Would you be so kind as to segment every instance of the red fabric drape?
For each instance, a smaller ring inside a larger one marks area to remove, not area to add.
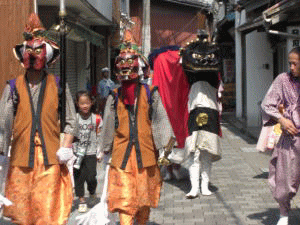
[[[134,105],[135,99],[135,91],[134,93],[136,86],[136,82],[132,81],[126,81],[122,82],[122,93],[125,106],[126,105]]]
[[[157,86],[162,99],[162,102],[166,110],[173,129],[178,143],[178,148],[183,148],[185,144],[185,140],[188,135],[188,97],[190,88],[188,83],[187,78],[179,61],[180,60],[179,51],[169,50],[160,54],[154,59],[153,80],[153,85]]]

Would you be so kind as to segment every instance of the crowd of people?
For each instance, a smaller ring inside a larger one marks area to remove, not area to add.
[[[161,158],[174,164],[167,165],[165,180],[173,178],[179,179],[180,160],[168,152],[177,146],[179,151],[186,151],[185,158],[190,161],[189,171],[191,184],[191,189],[186,198],[196,198],[200,195],[210,195],[209,182],[212,162],[222,159],[218,140],[221,136],[220,127],[219,90],[220,80],[217,75],[215,81],[202,79],[187,83],[186,111],[182,112],[171,111],[167,103],[177,101],[183,92],[173,92],[173,96],[168,96],[168,86],[162,91],[158,89],[166,76],[174,76],[165,67],[159,71],[154,68],[154,86],[142,81],[147,80],[150,75],[150,65],[144,56],[140,54],[129,32],[125,34],[115,65],[116,70],[115,75],[120,83],[117,87],[110,77],[110,69],[106,67],[102,69],[102,78],[97,88],[98,96],[93,96],[86,90],[77,92],[74,105],[68,85],[66,89],[66,124],[62,131],[60,124],[60,77],[48,73],[46,68],[56,61],[59,54],[59,49],[55,42],[43,35],[44,28],[36,14],[31,14],[24,33],[25,41],[14,48],[15,55],[25,69],[25,73],[8,82],[1,98],[0,130],[1,158],[2,164],[9,156],[9,166],[5,184],[5,197],[1,196],[0,202],[4,209],[3,215],[16,224],[66,224],[71,211],[74,191],[79,200],[78,212],[83,213],[88,211],[85,195],[85,181],[91,199],[96,200],[97,174],[97,162],[104,161],[107,166],[101,209],[119,214],[120,225],[137,223],[143,225],[149,220],[150,209],[158,206],[162,186],[161,169],[158,162]],[[273,196],[279,202],[280,218],[277,225],[287,225],[290,208],[290,202],[298,190],[300,182],[300,171],[298,167],[300,162],[299,141],[300,113],[299,109],[300,69],[300,48],[295,48],[289,54],[290,72],[279,75],[274,81],[262,103],[264,126],[272,126],[279,123],[283,132],[274,148],[270,164],[270,173],[269,180]],[[179,135],[178,130],[174,129],[175,114],[187,116],[186,132]],[[180,61],[178,51],[173,49],[162,56],[156,63],[164,62],[166,56]],[[186,150],[179,148],[180,135],[186,137]],[[81,224],[87,224],[90,214],[81,218]],[[178,64],[165,66],[173,69]],[[175,136],[177,143],[172,143]],[[156,74],[162,75],[158,80]],[[97,211],[99,218],[103,215]],[[201,174],[201,189],[199,184]]]

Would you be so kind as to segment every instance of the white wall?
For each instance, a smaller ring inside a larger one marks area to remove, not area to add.
[[[247,110],[246,114],[248,127],[254,127],[259,126],[261,121],[260,112],[260,107],[258,104],[264,97],[273,80],[273,53],[270,45],[267,40],[267,36],[265,32],[260,32],[254,31],[246,35],[246,82],[247,92],[246,94],[247,98]],[[269,65],[269,69],[265,68],[267,63]]]
[[[87,0],[93,7],[108,19],[111,21],[112,21],[112,0]]]

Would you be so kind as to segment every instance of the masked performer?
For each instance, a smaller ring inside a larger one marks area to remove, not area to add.
[[[8,199],[12,201],[13,205],[4,208],[4,216],[11,218],[12,222],[16,224],[45,224],[49,225],[66,224],[72,205],[72,188],[70,176],[65,163],[69,158],[70,148],[75,130],[75,110],[69,90],[65,93],[67,97],[65,138],[60,148],[59,99],[59,78],[46,72],[46,68],[55,61],[59,54],[59,50],[56,44],[45,37],[45,30],[36,14],[31,14],[24,33],[25,40],[22,45],[17,45],[14,50],[16,56],[26,70],[25,74],[11,80],[4,90],[0,104],[2,110],[0,123],[1,135],[1,150],[5,155],[12,136],[10,164],[6,182],[5,194]]]
[[[213,162],[221,159],[220,150],[220,143],[219,138],[221,135],[220,124],[219,122],[221,109],[219,99],[222,88],[219,72],[219,63],[217,57],[217,47],[212,43],[208,41],[208,34],[201,30],[198,35],[198,39],[189,43],[186,47],[181,50],[182,64],[190,85],[190,89],[188,103],[189,118],[188,123],[189,135],[186,140],[186,149],[191,161],[189,168],[190,179],[192,188],[186,196],[188,198],[194,198],[198,196],[200,191],[199,186],[199,178],[201,172],[201,195],[210,195],[212,194],[209,188],[209,181],[212,163]]]
[[[160,192],[162,183],[159,168],[157,163],[158,151],[164,148],[173,135],[173,131],[156,87],[140,83],[140,79],[147,78],[149,74],[149,65],[145,58],[137,52],[137,48],[131,37],[130,32],[126,31],[124,41],[121,47],[120,53],[116,60],[115,66],[117,71],[116,74],[121,83],[121,87],[113,91],[113,94],[108,97],[104,115],[104,120],[101,142],[101,152],[112,152],[108,183],[108,208],[110,212],[119,212],[120,224],[133,224],[135,218],[140,225],[145,224],[149,220],[150,210],[151,207],[157,207],[160,196]]]

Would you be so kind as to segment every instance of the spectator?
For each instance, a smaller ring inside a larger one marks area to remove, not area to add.
[[[283,131],[278,142],[274,148],[270,163],[269,182],[273,196],[279,204],[280,214],[280,218],[277,225],[288,225],[288,217],[291,206],[290,202],[297,192],[299,188],[300,180],[300,171],[299,167],[300,161],[300,138],[299,134],[300,122],[300,107],[299,103],[300,81],[300,46],[291,50],[288,56],[289,66],[290,72],[286,72],[279,75],[274,80],[261,105],[263,111],[264,125],[273,125],[279,122]],[[280,112],[279,104],[283,104],[285,110]]]
[[[79,198],[79,204],[78,211],[82,213],[87,211],[87,205],[84,196],[84,183],[87,182],[88,190],[90,194],[90,198],[94,201],[96,198],[96,193],[97,181],[96,177],[97,173],[96,167],[97,165],[96,150],[98,145],[99,135],[102,124],[102,119],[100,115],[92,113],[92,108],[94,104],[93,98],[89,92],[85,91],[79,91],[76,95],[76,104],[78,111],[77,115],[78,127],[78,140],[74,144],[74,151],[77,158],[75,161],[74,168],[75,193]]]
[[[110,75],[110,71],[108,67],[106,67],[101,70],[102,79],[99,82],[97,87],[98,101],[98,109],[97,111],[102,114],[103,114],[107,98],[110,92],[114,89],[115,85],[115,83],[111,80]]]

